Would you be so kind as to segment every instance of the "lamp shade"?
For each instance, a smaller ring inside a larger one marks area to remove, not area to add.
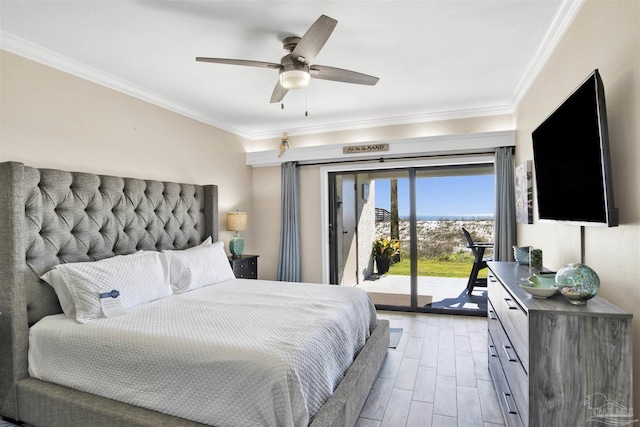
[[[247,229],[247,212],[242,212],[237,211],[235,212],[227,212],[227,223],[226,228],[230,231],[241,231]]]

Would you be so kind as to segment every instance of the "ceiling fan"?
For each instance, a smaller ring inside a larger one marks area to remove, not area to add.
[[[302,37],[288,37],[283,40],[283,46],[289,53],[282,58],[279,64],[275,63],[247,60],[218,58],[196,57],[196,61],[267,68],[279,70],[279,77],[271,97],[271,103],[281,102],[289,90],[304,88],[308,86],[310,78],[320,79],[367,85],[375,85],[380,78],[348,70],[315,64],[309,65],[325,44],[337,24],[337,20],[322,15],[307,31]]]

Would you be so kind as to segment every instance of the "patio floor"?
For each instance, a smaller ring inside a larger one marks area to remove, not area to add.
[[[428,307],[435,309],[464,310],[487,313],[487,291],[485,287],[476,287],[470,296],[466,293],[467,278],[450,278],[440,277],[418,276],[418,295],[430,295],[434,298]],[[381,276],[371,275],[356,287],[371,292],[410,295],[410,276],[385,275]]]

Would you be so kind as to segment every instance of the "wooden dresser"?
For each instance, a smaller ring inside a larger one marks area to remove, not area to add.
[[[631,315],[597,295],[584,306],[573,306],[564,296],[557,294],[547,299],[535,299],[519,287],[523,280],[535,272],[514,262],[489,262],[488,286],[489,367],[507,425],[535,427],[605,425],[604,419],[625,420],[624,416],[632,407],[632,354]],[[616,286],[605,282],[604,286]]]

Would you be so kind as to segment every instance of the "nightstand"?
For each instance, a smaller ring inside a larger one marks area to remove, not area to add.
[[[229,256],[229,261],[233,271],[236,278],[257,279],[257,261],[258,255],[240,255],[239,257],[235,257]]]

